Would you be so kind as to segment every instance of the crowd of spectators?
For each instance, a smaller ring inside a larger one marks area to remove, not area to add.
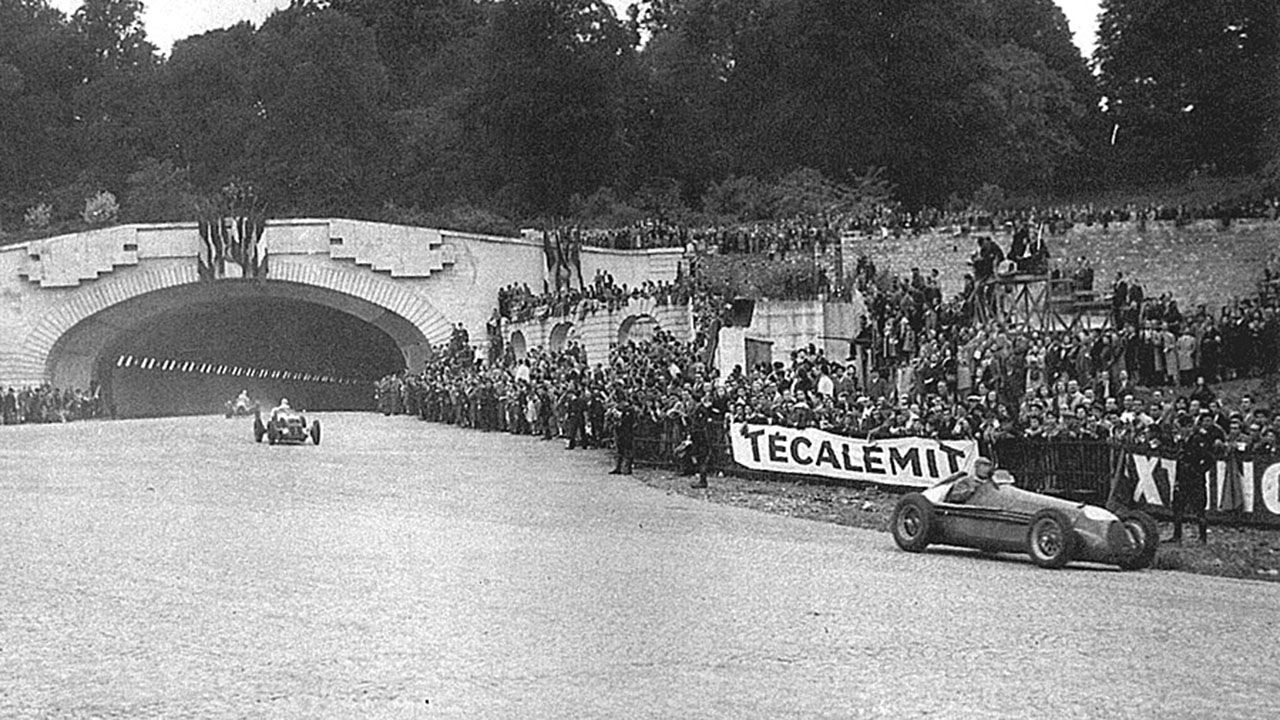
[[[0,391],[0,420],[5,425],[32,423],[48,423],[90,419],[102,416],[103,406],[95,384],[88,393],[81,389],[62,390],[45,384],[37,387],[9,388]]]
[[[1146,204],[1128,203],[1120,205],[1085,203],[1041,207],[1035,206],[989,211],[971,209],[947,211],[931,208],[912,211],[886,207],[858,218],[853,224],[860,232],[886,235],[917,234],[934,231],[960,235],[993,231],[1002,228],[1013,228],[1020,224],[1042,226],[1052,235],[1060,235],[1078,226],[1099,228],[1105,231],[1115,224],[1130,223],[1143,227],[1153,222],[1170,222],[1180,226],[1199,220],[1213,220],[1225,227],[1240,219],[1280,219],[1280,198],[1253,199],[1197,205],[1184,203],[1172,204]]]
[[[437,352],[420,373],[386,376],[377,385],[378,410],[388,414],[407,413],[429,420],[487,431],[501,431],[538,436],[545,440],[565,438],[568,449],[609,445],[618,406],[625,402],[637,410],[637,436],[656,440],[665,437],[668,448],[679,442],[696,398],[708,393],[716,394],[715,373],[698,360],[692,344],[681,342],[660,330],[650,339],[613,348],[609,362],[590,365],[581,346],[571,342],[556,353],[532,348],[523,359],[508,356],[496,366],[472,361],[469,357]]]
[[[1024,436],[1049,438],[1146,440],[1149,433],[1169,434],[1176,424],[1206,408],[1225,423],[1230,407],[1181,407],[1175,404],[1176,393],[1198,391],[1220,382],[1275,373],[1280,346],[1280,305],[1268,270],[1255,297],[1227,304],[1215,312],[1202,306],[1184,315],[1169,294],[1147,299],[1140,283],[1119,273],[1111,291],[1112,324],[1107,328],[1049,331],[992,320],[984,322],[972,306],[978,296],[973,290],[944,302],[934,283],[916,271],[911,277],[872,282],[874,267],[860,263],[857,276],[867,298],[870,317],[861,340],[868,346],[871,369],[864,393],[872,402],[882,397],[897,398],[898,407],[938,428],[950,416],[953,432],[989,438]],[[1079,265],[1071,276],[1078,289],[1092,289],[1092,271]],[[1157,424],[1132,425],[1133,418],[1159,418]],[[1150,388],[1165,388],[1166,395],[1148,393]],[[1257,427],[1259,441],[1267,423]]]
[[[820,347],[797,350],[788,363],[776,362],[747,369],[737,368],[724,377],[700,360],[693,347],[659,331],[652,339],[613,348],[608,363],[589,364],[581,347],[572,343],[557,353],[533,348],[525,358],[491,366],[441,352],[420,374],[389,376],[378,383],[378,404],[383,413],[410,413],[429,420],[478,429],[565,439],[569,448],[608,446],[617,409],[625,401],[637,410],[635,432],[643,451],[652,459],[669,458],[689,432],[689,417],[706,396],[732,421],[816,429],[861,438],[921,437],[977,440],[986,452],[1002,438],[1021,437],[1045,440],[1109,440],[1172,448],[1190,432],[1195,417],[1208,413],[1234,447],[1261,452],[1279,452],[1280,418],[1246,396],[1238,403],[1224,402],[1203,379],[1183,394],[1169,388],[1138,389],[1125,369],[1118,370],[1116,383],[1098,383],[1097,375],[1081,383],[1067,367],[1050,378],[1038,367],[1021,369],[1032,378],[1009,376],[1016,368],[1007,334],[977,332],[969,345],[993,359],[967,395],[961,392],[957,374],[922,375],[906,386],[876,370],[864,384],[851,364],[826,357]]]
[[[504,320],[516,322],[573,316],[581,317],[600,311],[611,312],[625,308],[632,300],[648,298],[661,305],[682,305],[690,301],[691,285],[681,280],[671,281],[656,281],[648,280],[633,288],[615,282],[612,275],[602,270],[597,272],[591,283],[582,288],[567,287],[537,295],[533,294],[527,284],[514,284],[499,289],[498,312]]]
[[[715,249],[718,253],[745,253],[766,255],[772,258],[782,258],[799,252],[811,254],[816,250],[820,251],[839,241],[840,235],[852,226],[851,218],[843,216],[821,219],[796,219],[696,226],[656,221],[649,221],[621,228],[597,229],[573,228],[573,234],[588,245],[616,249],[681,248]]]
[[[1255,296],[1212,311],[1202,306],[1184,314],[1170,295],[1149,296],[1137,279],[1118,274],[1111,287],[1112,324],[1107,328],[1048,331],[983,317],[975,311],[979,272],[960,295],[944,299],[936,270],[893,277],[862,257],[844,283],[862,293],[868,312],[856,342],[865,349],[865,364],[825,356],[821,348],[801,349],[784,361],[735,370],[723,378],[705,362],[705,339],[724,317],[725,297],[709,296],[696,277],[629,290],[601,272],[586,289],[535,298],[524,285],[505,288],[499,302],[503,317],[514,320],[617,308],[636,296],[660,297],[664,302],[698,304],[702,338],[686,344],[660,332],[651,340],[613,348],[607,361],[590,367],[577,345],[554,354],[535,349],[524,359],[507,356],[486,364],[439,361],[418,376],[386,378],[379,388],[381,408],[478,428],[569,438],[571,446],[607,444],[610,412],[624,398],[639,409],[636,436],[668,452],[686,431],[690,410],[708,395],[726,418],[824,430],[864,438],[911,436],[976,439],[985,446],[1007,437],[1173,444],[1198,414],[1209,413],[1224,432],[1243,437],[1250,448],[1273,449],[1280,420],[1244,401],[1239,407],[1219,400],[1210,388],[1218,382],[1275,372],[1280,354],[1280,298],[1269,270]],[[1094,272],[1082,259],[1053,271],[1070,279],[1077,290],[1094,293]],[[975,271],[981,259],[985,237],[973,259]],[[1018,261],[1032,257],[1024,242]]]
[[[1240,219],[1280,219],[1280,198],[1258,198],[1198,205],[1183,203],[1124,204],[1112,205],[1089,203],[1019,207],[990,211],[971,208],[951,210],[927,207],[911,211],[894,205],[883,205],[855,214],[840,214],[827,217],[695,226],[653,219],[623,227],[593,229],[572,227],[573,234],[587,245],[617,249],[633,249],[687,247],[692,244],[715,248],[722,253],[749,253],[782,256],[795,251],[811,252],[839,240],[841,233],[851,231],[885,236],[937,232],[959,235],[989,233],[1001,229],[1015,230],[1018,226],[1042,227],[1051,235],[1060,235],[1078,226],[1109,229],[1111,225],[1130,223],[1145,227],[1148,223],[1171,222],[1180,226],[1199,220],[1214,220],[1224,227]]]

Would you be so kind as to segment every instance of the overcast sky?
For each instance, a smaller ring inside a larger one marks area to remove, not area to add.
[[[258,25],[274,10],[288,5],[288,0],[145,0],[144,22],[149,39],[166,54],[176,40],[213,29],[227,26],[246,19]],[[1087,56],[1092,54],[1095,42],[1098,10],[1098,0],[1054,0],[1066,14],[1077,44]],[[80,0],[52,0],[53,5],[70,15],[80,4]],[[620,11],[629,4],[629,0],[610,0]]]

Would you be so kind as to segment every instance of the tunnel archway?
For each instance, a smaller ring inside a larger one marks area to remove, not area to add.
[[[163,415],[211,412],[242,389],[270,403],[284,396],[313,409],[361,409],[371,395],[369,383],[380,376],[417,365],[431,343],[417,324],[373,302],[325,288],[295,282],[250,280],[187,284],[140,294],[87,316],[60,336],[49,353],[47,371],[55,387],[87,387],[91,381],[99,384],[122,416]],[[292,370],[308,376],[361,381],[361,385],[247,377],[248,373],[214,372],[194,375],[149,368],[117,367],[121,355],[265,370]]]
[[[617,342],[620,347],[630,342],[642,342],[651,340],[660,327],[656,319],[649,314],[628,316],[619,326]]]
[[[510,335],[509,343],[513,356],[517,359],[523,359],[527,354],[527,342],[522,330],[516,330]]]
[[[548,349],[552,352],[558,352],[563,350],[571,336],[574,324],[570,322],[560,322],[553,327],[549,335],[548,342]]]

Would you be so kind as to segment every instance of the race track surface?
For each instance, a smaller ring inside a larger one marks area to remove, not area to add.
[[[591,717],[716,718],[911,717],[1280,717],[1280,586],[1163,572],[1124,573],[1096,566],[1043,571],[1018,558],[984,558],[967,551],[900,552],[884,534],[764,514],[663,493],[614,475],[605,453],[564,450],[560,443],[474,432],[369,414],[326,414],[321,446],[271,447],[252,443],[250,421],[200,418],[0,428],[0,717]]]

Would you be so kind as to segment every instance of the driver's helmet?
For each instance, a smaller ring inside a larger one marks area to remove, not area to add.
[[[980,456],[975,460],[974,467],[974,475],[982,480],[990,479],[994,470],[994,464],[992,460],[984,456]]]

